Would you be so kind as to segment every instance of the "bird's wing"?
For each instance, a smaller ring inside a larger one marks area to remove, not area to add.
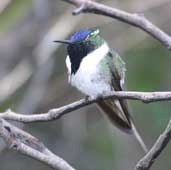
[[[119,100],[108,99],[108,100],[101,101],[98,103],[100,107],[107,115],[111,121],[113,123],[122,130],[126,132],[131,132],[131,120],[126,101],[124,100],[119,99]],[[106,65],[107,63],[109,70],[109,71],[111,74],[110,78],[111,77],[112,77],[110,81],[112,90],[117,91],[122,91],[122,87],[124,80],[126,68],[125,70],[125,64],[117,53],[113,51],[110,51],[107,55],[106,57],[108,57]]]
[[[113,88],[113,90],[118,91],[122,91],[123,89],[124,82],[126,69],[124,61],[123,61],[119,55],[115,52],[111,50],[108,55],[108,56],[110,59],[108,60],[112,75],[111,77],[112,77],[111,83]],[[126,100],[121,100],[120,98],[119,102],[123,112],[123,117],[126,117],[127,120],[130,125],[130,120],[131,118],[128,110],[128,106]]]
[[[125,64],[123,60],[121,58],[115,51],[111,50],[110,50],[107,56],[108,58],[108,63],[110,70],[112,74],[112,81],[111,79],[112,85],[115,91],[122,91],[123,86],[125,77],[125,73],[126,69]]]
[[[114,124],[119,128],[125,132],[131,133],[134,134],[135,137],[145,152],[146,154],[148,150],[144,142],[138,132],[129,113],[127,103],[126,101],[121,99],[117,100],[108,99],[100,102],[98,104],[101,108],[106,114],[109,118],[113,124]],[[117,53],[113,51],[110,51],[106,57],[108,57],[108,62],[110,73],[113,74],[109,77],[112,77],[110,82],[111,86],[114,91],[122,91],[122,87],[124,80],[126,68],[125,70],[125,64]]]

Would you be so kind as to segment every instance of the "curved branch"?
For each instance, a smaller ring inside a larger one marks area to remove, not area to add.
[[[18,152],[28,156],[37,160],[57,170],[76,170],[70,166],[66,161],[54,154],[44,146],[44,144],[36,138],[31,135],[28,133],[18,128],[13,125],[2,119],[0,119],[0,135],[3,139],[9,148],[10,149],[15,150]]]
[[[146,32],[156,39],[164,46],[169,50],[171,50],[171,37],[163,31],[153,24],[148,20],[141,14],[132,13],[132,14],[118,9],[114,8],[89,0],[62,0],[64,1],[72,4],[78,7],[78,8],[73,11],[73,15],[77,15],[81,13],[93,13],[102,15],[110,17],[116,19],[134,26],[137,27]]]
[[[65,114],[95,102],[99,100],[103,100],[111,98],[118,99],[126,99],[139,100],[147,103],[151,102],[171,100],[171,92],[142,92],[120,91],[113,92],[98,97],[90,98],[83,99],[62,107],[49,110],[47,113],[38,114],[34,115],[23,115],[9,110],[3,113],[0,113],[0,134],[6,142],[10,148],[17,150],[22,153],[27,155],[47,164],[52,167],[58,169],[58,166],[66,167],[59,170],[74,170],[73,168],[60,158],[59,158],[50,151],[40,142],[36,138],[17,128],[11,125],[1,118],[12,120],[23,122],[27,123],[32,122],[56,120]],[[160,154],[167,144],[171,138],[171,119],[166,129],[156,142],[152,148],[138,163],[135,170],[149,170],[154,161]]]
[[[14,112],[10,110],[5,111],[7,112],[0,113],[0,118],[6,119],[7,120],[11,120],[23,122],[27,123],[34,122],[42,122],[54,120],[58,119],[62,116],[73,111],[81,108],[85,106],[96,102],[99,100],[103,100],[111,98],[118,99],[124,99],[139,100],[146,103],[154,102],[158,101],[162,101],[171,100],[171,92],[143,92],[123,91],[118,91],[116,92],[114,91],[107,94],[105,94],[102,96],[91,98],[82,99],[78,101],[72,103],[61,107],[59,108],[55,108],[50,110],[46,113],[37,114],[31,115],[24,115],[17,113]]]
[[[165,130],[159,137],[153,146],[147,154],[138,162],[136,166],[136,170],[149,170],[152,165],[157,157],[159,156],[170,140],[171,138],[171,118]]]

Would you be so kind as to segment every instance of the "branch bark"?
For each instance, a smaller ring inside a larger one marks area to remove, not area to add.
[[[70,166],[66,161],[54,154],[44,146],[44,144],[36,138],[31,135],[28,133],[18,128],[13,125],[2,119],[0,119],[0,135],[3,139],[7,145],[9,149],[11,149],[35,159],[57,170],[76,170]]]
[[[13,112],[14,111],[8,110],[6,112],[0,113],[0,118],[6,119],[7,120],[11,120],[28,123],[33,122],[42,122],[54,120],[58,119],[62,116],[73,111],[96,102],[99,100],[103,100],[111,98],[118,99],[124,99],[139,100],[146,103],[161,101],[167,101],[171,100],[171,92],[144,92],[124,91],[118,91],[116,92],[114,91],[107,94],[105,94],[102,96],[98,96],[98,97],[82,99],[78,101],[72,103],[58,108],[50,109],[47,113],[43,113],[31,115],[29,114],[25,115]]]
[[[148,20],[147,20],[143,14],[131,13],[130,13],[114,8],[89,0],[61,0],[70,3],[79,8],[77,8],[73,11],[73,15],[77,15],[81,13],[93,13],[110,17],[121,21],[127,23],[131,25],[139,28],[149,34],[154,38],[156,39],[164,46],[169,50],[171,50],[171,37]]]
[[[137,164],[135,169],[138,170],[149,170],[152,165],[157,157],[159,156],[170,140],[171,138],[171,118],[165,130],[164,131],[159,137],[153,146],[150,150]]]
[[[111,92],[111,93],[96,97],[83,99],[62,107],[49,110],[47,113],[44,113],[32,115],[24,115],[8,110],[4,113],[0,113],[0,135],[11,149],[16,150],[19,152],[36,159],[50,166],[55,169],[66,170],[74,170],[70,165],[47,149],[40,141],[26,132],[22,130],[17,128],[3,119],[11,120],[28,123],[33,122],[42,122],[46,121],[55,120],[59,118],[65,114],[70,113],[70,112],[85,106],[96,102],[99,100],[103,100],[111,98],[118,99],[126,99],[139,100],[146,103],[152,102],[159,101],[171,100],[171,92],[144,92],[122,91],[113,92],[115,91]],[[154,161],[160,154],[164,148],[165,148],[171,137],[171,119],[166,129],[156,142],[149,152],[139,161],[136,167],[136,170],[149,170],[152,165]]]

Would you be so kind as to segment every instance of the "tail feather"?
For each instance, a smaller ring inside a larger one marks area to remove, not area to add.
[[[122,108],[128,120],[131,125],[131,128],[134,136],[140,145],[141,147],[144,151],[146,154],[148,151],[148,149],[140,135],[136,128],[136,126],[135,126],[131,117],[129,113],[127,102],[124,100],[120,100],[122,99],[119,100]]]
[[[100,108],[105,114],[108,117],[112,124],[119,128],[121,130],[125,132],[126,133],[130,133],[128,134],[132,133],[131,124],[129,123],[120,116],[118,116],[122,114],[120,110],[114,102],[113,104],[113,100],[111,104],[110,100],[105,100],[107,101],[100,101],[97,103]]]
[[[146,145],[140,135],[135,126],[133,122],[131,122],[133,134],[140,145],[146,154],[148,151],[148,149]]]
[[[109,99],[108,100],[102,101],[100,101],[97,103],[98,105],[107,116],[111,122],[113,124],[119,128],[121,130],[129,134],[133,134],[140,145],[145,152],[146,154],[148,150],[144,142],[138,132],[128,111],[128,108],[126,102],[122,100],[123,101],[119,100],[119,107],[118,104],[116,101]]]

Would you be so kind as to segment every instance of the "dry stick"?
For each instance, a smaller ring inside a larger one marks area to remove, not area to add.
[[[171,92],[144,92],[124,91],[118,91],[116,92],[114,91],[107,94],[104,94],[103,96],[91,98],[82,99],[80,100],[67,105],[63,106],[59,108],[50,109],[47,113],[36,114],[32,115],[24,115],[17,113],[14,112],[10,110],[5,111],[7,112],[0,113],[0,118],[6,119],[7,120],[11,120],[28,123],[33,122],[42,122],[54,120],[58,119],[62,116],[73,111],[81,108],[87,105],[94,103],[99,100],[103,100],[111,98],[124,99],[139,100],[146,103],[152,102],[161,101],[171,100]]]
[[[23,115],[18,113],[12,112],[10,109],[6,112],[0,114],[0,134],[6,142],[10,148],[19,151],[19,152],[36,159],[54,168],[64,168],[60,170],[74,170],[65,161],[55,155],[50,151],[39,141],[34,137],[30,135],[26,132],[19,129],[10,124],[1,118],[23,122],[30,122],[45,121],[54,120],[61,117],[63,115],[72,111],[80,108],[87,105],[103,99],[104,100],[110,98],[131,99],[136,100],[140,100],[147,103],[152,102],[166,100],[171,100],[171,92],[133,92],[119,91],[117,92],[112,92],[108,94],[104,94],[103,96],[94,98],[83,99],[62,107],[55,109],[51,109],[48,113],[44,113],[35,115]],[[160,154],[167,144],[171,137],[171,119],[166,129],[156,142],[150,151],[140,161],[136,166],[137,170],[148,170],[151,166],[154,161]]]
[[[153,146],[147,154],[138,162],[136,166],[136,170],[149,170],[152,165],[157,157],[159,156],[170,140],[171,138],[171,118],[165,130],[159,137]]]
[[[95,102],[99,100],[104,100],[110,98],[115,98],[126,99],[139,100],[147,103],[151,102],[167,100],[171,100],[171,92],[133,92],[123,91],[119,91],[117,92],[112,92],[108,94],[104,94],[104,95],[100,97],[83,99],[62,107],[54,109],[49,110],[47,113],[38,114],[34,115],[21,115],[23,114],[16,113],[10,110],[0,114],[0,118],[2,118],[12,120],[29,123],[29,122],[46,121],[54,120],[59,118],[65,114]],[[15,149],[17,146],[17,150],[20,152],[37,159],[53,167],[57,165],[59,166],[59,163],[57,164],[51,159],[45,155],[40,154],[42,153],[37,153],[36,149],[40,150],[42,150],[42,144],[37,145],[37,141],[36,139],[31,137],[27,137],[26,139],[32,139],[30,143],[30,140],[24,140],[25,141],[21,145],[16,145],[8,144],[11,146],[16,146],[11,148]],[[170,122],[167,129],[164,133],[159,139],[150,151],[140,162],[137,166],[137,170],[145,170],[151,167],[152,164],[154,160],[160,153],[164,148],[170,138],[169,133],[170,135],[169,129],[171,125],[171,123]],[[16,128],[10,128],[10,130],[9,130],[8,126],[4,126],[7,131],[10,131],[15,129]],[[7,142],[12,140],[10,139],[12,138],[4,138]],[[31,148],[27,145],[29,144],[32,143],[32,147]],[[0,133],[2,136],[2,128],[0,128]],[[19,136],[24,136],[20,134]],[[48,162],[51,160],[53,162]],[[23,135],[26,136],[28,135]],[[22,140],[23,141],[23,137]]]
[[[6,121],[2,119],[0,119],[0,135],[4,140],[9,148],[10,149],[15,150],[19,152],[37,160],[47,165],[48,165],[54,169],[59,170],[76,170],[70,166],[66,161],[54,154],[44,146],[44,144],[36,138],[31,135],[28,133],[12,125]]]
[[[116,19],[129,24],[133,26],[137,27],[146,32],[156,39],[164,46],[169,50],[171,50],[171,37],[163,31],[146,19],[143,14],[130,13],[114,8],[108,6],[95,2],[88,0],[62,0],[64,1],[72,4],[78,7],[78,8],[73,11],[73,15],[77,15],[81,13],[93,13],[111,17],[112,18]]]
[[[19,152],[36,159],[54,168],[62,170],[72,170],[74,169],[63,160],[55,155],[51,152],[39,141],[34,137],[23,131],[11,125],[4,120],[0,118],[0,134],[6,142],[10,148],[19,151]],[[110,97],[126,99],[140,100],[144,102],[150,102],[166,100],[171,100],[171,92],[127,92],[121,91],[123,92],[112,92],[98,98],[83,99],[79,101],[70,104],[56,109],[52,109],[47,113],[35,115],[23,115],[13,112],[9,110],[7,112],[1,113],[0,117],[2,118],[19,121],[23,122],[27,122],[44,121],[53,120],[58,118],[65,114],[97,101],[98,100],[112,98]],[[171,119],[164,133],[159,137],[159,138],[152,148],[145,157],[141,159],[137,166],[136,165],[137,170],[148,170],[151,166],[154,161],[161,152],[164,149],[171,137]]]

